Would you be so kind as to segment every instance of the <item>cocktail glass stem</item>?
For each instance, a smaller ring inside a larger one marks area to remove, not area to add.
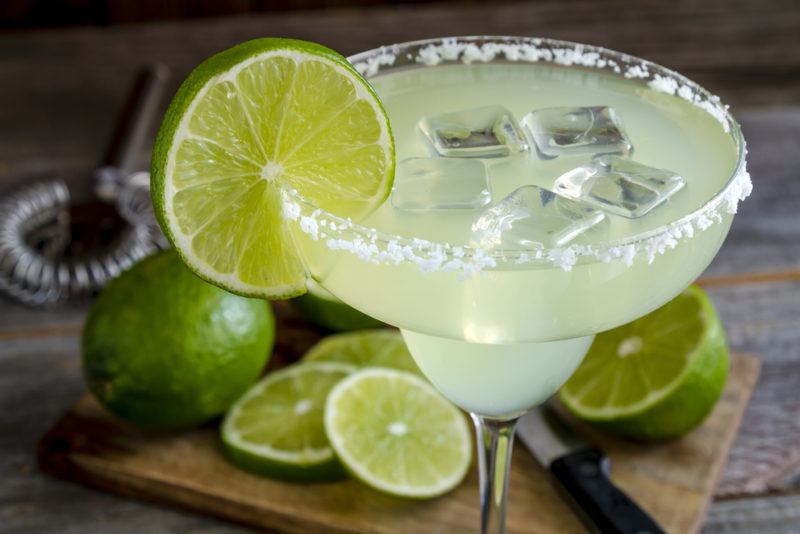
[[[515,427],[518,418],[504,419],[492,418],[470,413],[476,430],[478,449],[480,495],[481,505],[481,534],[502,534],[505,530],[505,520],[510,468]]]

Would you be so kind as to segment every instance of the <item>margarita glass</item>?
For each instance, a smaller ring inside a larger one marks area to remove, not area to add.
[[[426,40],[384,47],[348,58],[373,83],[389,115],[396,141],[398,167],[394,195],[404,179],[402,163],[410,158],[431,156],[431,149],[416,127],[423,118],[433,114],[502,103],[517,118],[534,109],[562,106],[614,106],[634,147],[633,159],[654,167],[673,170],[685,178],[685,188],[641,218],[626,218],[605,212],[604,221],[568,243],[485,247],[476,243],[471,234],[475,219],[521,186],[531,184],[553,191],[555,178],[579,164],[569,158],[544,158],[531,148],[517,154],[485,159],[489,169],[489,202],[466,209],[399,210],[390,199],[362,221],[353,222],[318,208],[290,190],[284,193],[284,216],[291,220],[296,243],[311,277],[340,299],[364,313],[400,328],[410,351],[423,372],[445,396],[472,415],[478,438],[483,532],[502,532],[514,425],[520,414],[547,399],[568,379],[590,347],[595,334],[634,320],[664,304],[690,284],[711,262],[729,230],[738,202],[750,193],[750,181],[745,168],[745,145],[737,124],[717,98],[679,74],[644,60],[593,46],[533,38],[485,36]]]

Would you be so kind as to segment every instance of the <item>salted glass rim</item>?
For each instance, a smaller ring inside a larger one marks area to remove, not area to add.
[[[389,68],[424,68],[443,64],[544,62],[568,67],[591,68],[607,71],[644,84],[655,90],[682,98],[699,107],[719,122],[725,133],[734,140],[738,162],[726,183],[696,210],[660,227],[615,240],[600,240],[590,245],[571,245],[530,249],[485,249],[467,244],[439,243],[419,238],[389,234],[336,215],[317,206],[293,190],[284,190],[284,216],[299,222],[301,230],[315,240],[325,239],[330,249],[349,251],[372,263],[401,263],[408,261],[418,264],[422,270],[445,270],[478,271],[511,260],[515,263],[550,263],[569,270],[577,263],[620,259],[629,265],[639,253],[645,253],[651,263],[657,254],[675,247],[679,241],[724,220],[720,209],[735,215],[739,202],[748,196],[752,187],[746,168],[746,144],[739,125],[719,98],[683,75],[656,63],[603,47],[562,40],[532,37],[477,35],[424,39],[383,46],[349,56],[348,60],[368,79]]]

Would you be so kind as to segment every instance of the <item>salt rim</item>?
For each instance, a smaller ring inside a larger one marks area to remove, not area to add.
[[[733,135],[739,149],[739,158],[734,174],[724,188],[702,207],[686,216],[660,228],[624,239],[592,245],[576,245],[527,251],[496,251],[470,246],[459,246],[383,233],[323,211],[304,199],[295,190],[283,192],[283,215],[285,219],[298,222],[300,229],[314,241],[323,240],[329,249],[347,251],[358,256],[361,260],[378,265],[397,265],[406,261],[416,264],[421,272],[458,272],[465,277],[496,266],[498,262],[512,260],[516,264],[550,264],[569,272],[582,257],[607,262],[618,260],[630,267],[638,255],[644,254],[650,264],[656,256],[676,247],[681,240],[685,240],[723,220],[723,213],[736,214],[739,203],[752,193],[752,183],[746,168],[746,146],[738,126],[720,99],[678,73],[642,59],[590,45],[545,39],[498,36],[473,36],[425,40],[384,47],[358,54],[349,58],[359,72],[366,77],[374,76],[384,67],[395,65],[405,49],[405,62],[432,66],[447,62],[490,62],[502,55],[506,61],[549,62],[566,66],[574,65],[612,71],[625,77],[645,80],[651,89],[681,98],[704,110],[719,122],[724,132]]]

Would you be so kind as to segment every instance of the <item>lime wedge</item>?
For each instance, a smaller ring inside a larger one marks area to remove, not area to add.
[[[292,300],[293,306],[313,324],[326,329],[338,331],[347,331],[378,327],[381,322],[347,305],[311,279],[307,283],[308,292]]]
[[[164,118],[155,144],[152,165],[152,198],[161,227],[189,267],[202,278],[237,294],[270,298],[287,298],[306,292],[304,269],[282,215],[282,191],[293,189],[318,206],[343,217],[360,218],[378,206],[390,193],[394,167],[394,147],[387,117],[373,89],[342,56],[318,44],[294,40],[266,38],[248,41],[216,55],[199,65],[181,85]]]
[[[325,434],[323,423],[323,413],[326,396],[335,384],[355,370],[354,366],[328,362],[310,362],[288,367],[268,375],[244,394],[226,415],[221,428],[223,447],[226,457],[238,466],[248,471],[272,477],[293,480],[324,480],[342,477],[344,472],[337,460]]]
[[[454,488],[464,477],[470,465],[471,451],[470,432],[464,416],[429,384],[413,374],[389,369],[369,368],[354,373],[340,382],[331,390],[326,403],[324,422],[327,435],[340,460],[353,475],[371,487],[396,496],[423,498],[438,496]]]
[[[666,305],[633,322],[598,335],[584,361],[560,391],[560,399],[577,417],[590,421],[618,435],[643,440],[658,440],[678,437],[698,426],[709,413],[720,396],[726,381],[729,365],[729,358],[723,327],[710,299],[700,288],[692,286]]]
[[[303,361],[327,361],[347,363],[359,367],[382,367],[411,372],[423,376],[408,350],[399,332],[395,330],[383,329],[373,329],[332,335],[324,338],[312,347],[303,357]]]

